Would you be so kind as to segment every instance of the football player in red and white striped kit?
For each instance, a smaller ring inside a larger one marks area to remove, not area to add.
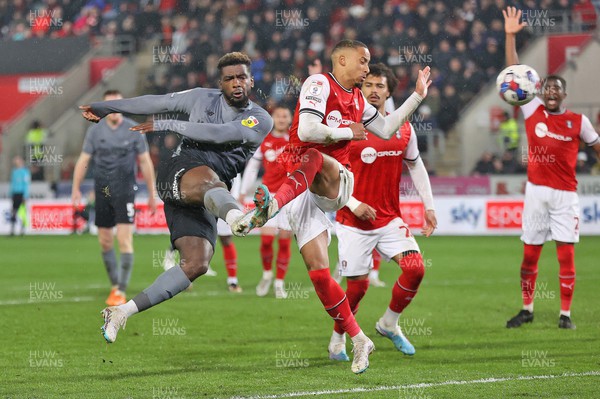
[[[369,355],[374,349],[374,344],[364,333],[354,318],[343,290],[330,274],[327,247],[330,240],[329,230],[332,225],[325,213],[339,210],[347,203],[353,192],[353,176],[349,168],[349,146],[352,140],[364,140],[366,136],[365,127],[371,133],[387,139],[393,136],[426,96],[429,85],[430,67],[419,71],[415,92],[396,110],[384,117],[366,101],[358,86],[363,83],[369,71],[370,52],[365,44],[355,40],[343,40],[335,45],[331,55],[333,67],[332,73],[312,75],[303,83],[290,133],[290,142],[279,158],[286,166],[288,177],[273,196],[264,185],[259,186],[253,198],[257,208],[232,224],[233,233],[243,236],[252,228],[262,226],[282,208],[288,206],[288,219],[317,295],[328,313],[352,339],[354,356],[351,368],[355,374],[364,372],[369,366]]]
[[[288,130],[291,124],[292,116],[288,108],[278,106],[271,113],[274,124],[273,130],[269,133],[248,163],[244,171],[241,187],[240,203],[244,203],[245,194],[253,187],[256,181],[260,167],[263,166],[264,172],[262,182],[271,192],[275,192],[287,178],[286,170],[281,163],[277,162],[277,158],[283,151],[289,140]],[[256,294],[262,297],[267,295],[273,280],[272,264],[274,251],[273,247],[275,235],[278,235],[278,251],[276,261],[276,272],[274,285],[275,297],[279,299],[285,299],[287,295],[284,285],[284,279],[288,269],[291,253],[290,247],[292,234],[287,218],[286,207],[274,218],[269,220],[261,229],[261,242],[260,251],[263,268],[263,275],[256,289]]]
[[[561,106],[566,96],[566,82],[561,76],[551,75],[544,80],[541,93],[541,99],[537,97],[527,104],[520,107],[524,115],[528,146],[528,155],[527,180],[522,221],[523,232],[521,239],[524,243],[524,254],[521,266],[521,285],[523,308],[518,314],[507,322],[507,328],[514,328],[533,321],[533,304],[539,259],[543,244],[547,241],[555,240],[559,266],[559,273],[561,306],[558,328],[575,329],[570,312],[575,282],[574,245],[579,241],[579,203],[575,170],[580,142],[592,147],[600,158],[600,138],[587,117],[570,111]],[[512,6],[504,10],[506,41],[506,61],[508,65],[519,64],[515,36],[526,24],[521,21],[521,11]]]
[[[372,268],[375,249],[387,260],[393,259],[402,269],[402,273],[394,285],[389,306],[375,326],[378,333],[390,339],[398,350],[407,355],[414,355],[415,348],[403,334],[398,323],[400,315],[415,296],[425,272],[423,260],[419,247],[408,226],[401,218],[400,207],[400,184],[403,166],[403,162],[407,164],[410,175],[425,206],[425,225],[421,232],[428,238],[437,226],[429,175],[419,154],[416,135],[411,124],[407,120],[392,139],[384,140],[370,133],[364,141],[353,141],[350,147],[349,158],[355,178],[354,192],[347,204],[336,214],[340,275],[347,278],[346,294],[352,312],[356,314],[361,300],[369,287],[369,272]],[[383,64],[370,65],[370,71],[362,86],[362,92],[369,103],[385,115],[385,102],[392,94],[397,81],[391,70]],[[329,357],[334,360],[347,360],[345,333],[336,321],[329,346]]]

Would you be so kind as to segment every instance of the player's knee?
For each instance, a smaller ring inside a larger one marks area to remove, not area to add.
[[[182,259],[181,264],[182,269],[188,278],[192,281],[199,277],[203,275],[208,271],[209,263],[207,260],[195,259],[190,260]]]
[[[425,269],[423,260],[422,256],[419,252],[415,251],[407,251],[404,255],[401,260],[401,266],[403,273],[404,277],[409,281],[411,286],[415,288],[419,286],[423,278],[425,273]]]
[[[314,148],[310,148],[304,153],[305,157],[304,161],[307,163],[312,163],[316,164],[318,169],[320,169],[321,165],[323,164],[324,160],[323,154],[321,152]]]
[[[218,180],[210,179],[199,179],[192,182],[186,181],[184,185],[182,178],[182,185],[181,183],[180,193],[182,201],[188,204],[203,204],[206,192],[214,188],[222,188],[227,189],[226,184]]]

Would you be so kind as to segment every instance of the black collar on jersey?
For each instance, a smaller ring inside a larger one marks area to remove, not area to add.
[[[337,84],[345,91],[349,93],[352,93],[352,90],[350,89],[345,88],[344,86],[339,83],[339,82],[331,72],[328,73]]]

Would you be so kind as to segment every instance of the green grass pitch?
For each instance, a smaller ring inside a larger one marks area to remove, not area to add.
[[[28,237],[0,238],[0,298],[2,354],[0,358],[0,398],[221,398],[244,397],[401,398],[597,398],[600,384],[600,314],[598,256],[600,237],[583,237],[576,250],[577,280],[572,317],[578,329],[572,332],[557,329],[559,305],[558,266],[553,242],[546,245],[541,257],[534,323],[515,330],[506,330],[505,321],[520,309],[519,270],[522,247],[517,237],[445,237],[417,238],[424,253],[427,270],[420,292],[401,317],[401,324],[417,350],[415,357],[402,356],[389,341],[375,334],[374,326],[390,299],[390,287],[400,272],[394,264],[382,263],[381,274],[388,288],[370,288],[361,305],[357,320],[376,345],[369,370],[363,375],[352,375],[349,364],[328,361],[326,349],[333,325],[316,296],[295,246],[286,284],[291,298],[277,301],[272,294],[260,299],[253,293],[261,274],[257,236],[237,240],[240,282],[245,292],[238,295],[227,292],[221,252],[219,248],[212,263],[219,276],[197,279],[192,290],[130,319],[114,344],[107,345],[100,334],[101,310],[109,289],[95,236]],[[158,267],[168,241],[166,236],[135,236],[135,267],[128,292],[131,296],[148,286],[162,270]],[[329,250],[336,260],[335,239]]]

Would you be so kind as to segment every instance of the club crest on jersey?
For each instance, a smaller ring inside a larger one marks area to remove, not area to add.
[[[567,128],[571,129],[572,127],[572,123],[569,119],[568,121],[566,121]]]
[[[258,125],[259,123],[259,121],[254,116],[250,116],[247,118],[242,120],[241,123],[244,127],[245,126],[249,128],[252,128]]]
[[[314,80],[316,81],[312,81],[309,87],[309,93],[314,96],[317,96],[321,94],[323,87],[323,83],[322,81],[318,81]]]

